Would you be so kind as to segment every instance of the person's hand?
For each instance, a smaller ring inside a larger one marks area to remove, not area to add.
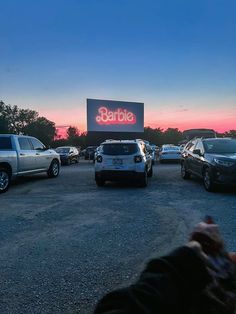
[[[200,243],[197,241],[192,240],[192,241],[189,242],[185,245],[197,253],[198,256],[206,262],[207,265],[209,260],[209,259],[207,255],[204,252]]]
[[[201,245],[198,241],[194,241],[192,240],[186,244],[186,246],[194,251],[204,262],[206,266],[206,267],[209,271],[210,274],[212,269],[214,271],[216,270],[209,257],[203,250]],[[235,257],[236,259],[236,254]]]
[[[192,233],[190,239],[190,241],[196,241],[201,245],[202,249],[205,254],[214,256],[219,254],[222,251],[224,247],[224,243],[217,224],[211,223],[199,222],[201,223],[197,224]]]

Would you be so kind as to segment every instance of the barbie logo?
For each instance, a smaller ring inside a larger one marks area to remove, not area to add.
[[[98,109],[98,113],[99,113],[96,117],[96,122],[101,125],[121,124],[127,125],[130,124],[135,124],[136,122],[136,115],[130,111],[127,110],[122,108],[118,108],[114,111],[108,109],[107,107],[103,106]]]

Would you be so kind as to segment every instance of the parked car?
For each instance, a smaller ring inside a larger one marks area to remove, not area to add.
[[[159,153],[159,162],[162,163],[166,162],[167,161],[180,161],[181,159],[181,151],[179,146],[169,145],[163,145]]]
[[[226,138],[210,138],[208,139],[195,139],[189,142],[185,147],[182,153],[181,168],[181,174],[183,179],[189,179],[191,175],[195,175],[203,179],[204,188],[208,191],[214,191],[217,184],[236,184],[236,139]]]
[[[37,139],[33,137],[20,135],[0,134],[0,193],[6,192],[10,185],[11,179],[17,176],[46,172],[49,177],[53,178],[58,176],[60,169],[60,156],[53,150],[48,148]]]
[[[85,149],[84,156],[85,160],[94,160],[95,151],[97,147],[98,146],[89,146]]]
[[[154,165],[156,160],[156,152],[155,150],[156,146],[154,145],[147,144],[149,145],[146,145],[148,151],[150,155],[152,160],[152,164]]]
[[[95,150],[94,155],[94,159],[93,160],[95,164],[95,161],[100,151],[101,147],[102,146],[98,146]]]
[[[153,176],[152,160],[150,155],[147,150],[146,145],[143,141],[139,140],[115,140],[113,141],[109,141],[103,142],[100,146],[99,152],[96,158],[95,163],[95,180],[98,186],[103,186],[106,181],[118,181],[122,180],[133,179],[137,182],[143,187],[147,186],[148,181],[148,177]]]
[[[79,152],[77,148],[76,147],[68,146],[61,146],[63,147],[58,147],[57,146],[56,151],[60,156],[61,163],[64,164],[69,165],[74,162],[74,163],[78,163],[79,161]]]

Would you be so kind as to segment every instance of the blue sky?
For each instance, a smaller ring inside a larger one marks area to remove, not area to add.
[[[145,125],[183,128],[188,125],[194,127],[203,126],[221,129],[220,122],[223,129],[236,127],[236,1],[203,0],[195,1],[145,0],[46,0],[38,1],[20,0],[0,0],[1,23],[0,34],[0,99],[9,103],[38,110],[43,115],[59,124],[75,124],[81,129],[85,128],[86,114],[85,110],[86,98],[98,98],[134,101],[143,101],[145,105]]]

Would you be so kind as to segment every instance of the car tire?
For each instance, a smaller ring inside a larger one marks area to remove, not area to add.
[[[152,177],[153,175],[153,167],[151,166],[150,170],[149,170],[147,175],[148,177]]]
[[[186,180],[189,179],[190,179],[191,175],[187,170],[186,167],[186,165],[183,161],[181,164],[181,177]]]
[[[4,193],[9,189],[11,178],[11,174],[9,170],[3,167],[3,169],[1,166],[0,171],[0,193]]]
[[[159,160],[159,163],[162,164],[165,162],[163,160]]]
[[[79,163],[79,157],[77,157],[75,162],[78,163]]]
[[[215,191],[215,186],[212,175],[210,168],[206,168],[205,170],[204,168],[203,175],[203,183],[205,188],[208,192],[212,192]]]
[[[142,175],[140,182],[140,187],[146,187],[148,184],[148,175],[146,170]]]
[[[71,165],[71,159],[69,157],[66,163],[67,166]]]
[[[58,176],[60,171],[60,168],[58,160],[54,159],[51,163],[51,164],[47,172],[48,177],[50,178],[54,178]]]

